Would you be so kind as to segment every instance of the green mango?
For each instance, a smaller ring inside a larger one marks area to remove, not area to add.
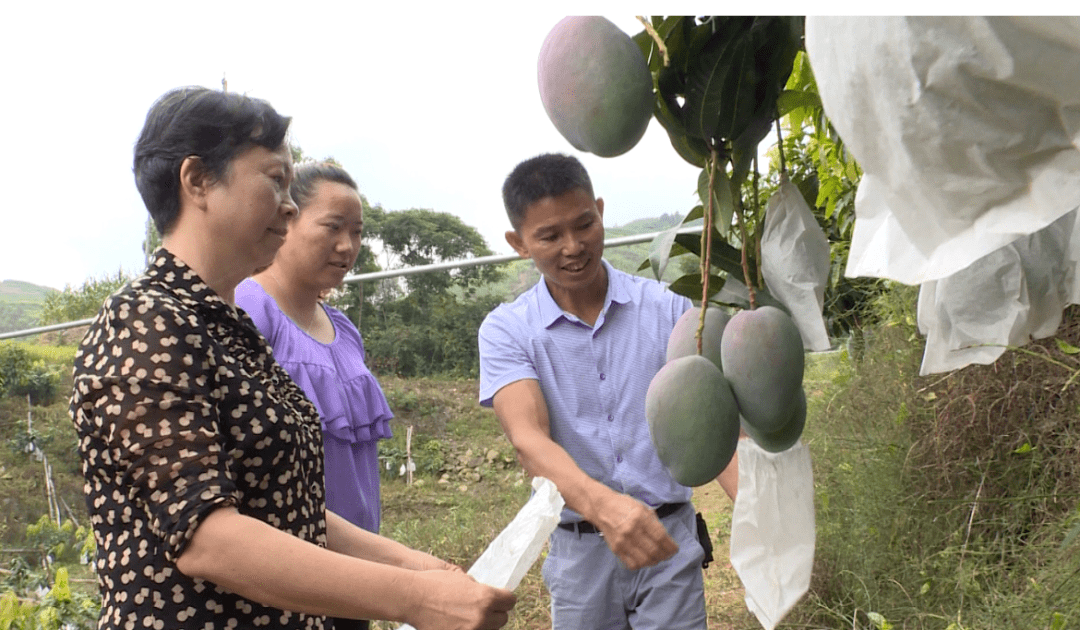
[[[666,356],[668,362],[676,358],[697,354],[697,330],[700,324],[701,307],[693,307],[685,312],[676,322],[669,337]],[[702,355],[710,360],[723,371],[721,356],[721,342],[724,329],[731,316],[721,308],[712,305],[706,310],[705,325],[702,335]]]
[[[727,381],[718,367],[705,357],[696,354],[677,358],[664,365],[651,381],[646,394],[645,411],[652,440],[660,460],[676,481],[687,486],[701,486],[716,478],[730,462],[736,450],[740,431],[738,407]]]
[[[798,399],[797,394],[801,389],[804,367],[804,349],[802,339],[797,327],[789,315],[774,307],[763,306],[753,310],[744,310],[733,315],[725,328],[721,344],[721,355],[725,375],[730,383],[743,418],[762,433],[771,433],[780,430],[792,416]]]
[[[751,424],[746,422],[745,418],[741,418],[741,425],[743,429],[763,450],[773,453],[779,453],[792,447],[802,435],[805,425],[807,411],[805,393],[800,387],[795,403],[792,417],[776,431],[768,432],[761,431]]]

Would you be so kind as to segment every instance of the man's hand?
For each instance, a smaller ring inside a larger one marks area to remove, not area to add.
[[[673,556],[678,550],[678,546],[668,533],[653,510],[643,503],[627,495],[614,493],[604,501],[599,512],[599,517],[590,521],[599,528],[612,551],[628,569],[635,570],[656,564]]]

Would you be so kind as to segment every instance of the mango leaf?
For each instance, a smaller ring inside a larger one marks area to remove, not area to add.
[[[732,129],[738,125],[738,119],[747,108],[745,95],[742,91],[745,64],[753,61],[750,51],[749,35],[745,32],[725,32],[711,39],[699,56],[693,60],[687,74],[684,123],[689,135],[706,140],[719,138],[728,139],[733,138]]]
[[[814,92],[801,90],[784,90],[779,95],[776,102],[777,106],[777,112],[779,116],[787,115],[798,109],[817,109],[822,107],[820,96]]]
[[[685,224],[695,220],[704,218],[704,207],[700,204],[692,209],[686,216],[681,223]]]
[[[720,303],[731,307],[745,310],[750,308],[749,300],[741,294],[746,293],[745,285],[742,281],[742,276],[732,276],[729,274],[727,280],[727,285],[734,285],[728,295],[734,294],[734,299],[730,301]],[[759,287],[755,289],[756,307],[771,306],[781,310],[790,316],[792,312],[783,303],[771,295],[765,287]]]
[[[682,122],[672,110],[664,99],[660,96],[657,100],[654,110],[654,115],[668,133],[669,139],[673,147],[680,156],[689,163],[700,168],[704,167],[709,153],[708,147],[702,139],[688,137]]]
[[[696,301],[700,301],[703,290],[700,273],[692,273],[680,277],[670,284],[668,288],[677,294],[682,295]],[[725,279],[719,276],[710,274],[709,279],[709,296],[710,298],[720,291],[724,285]]]
[[[730,228],[734,211],[734,201],[731,186],[726,174],[722,168],[717,168],[714,176],[713,187],[711,192],[712,200],[712,215],[711,220],[718,233],[723,234],[728,232]],[[709,208],[709,169],[707,165],[699,174],[697,192],[704,208]]]
[[[1056,338],[1055,341],[1059,349],[1064,353],[1070,355],[1074,355],[1080,353],[1080,349],[1059,338]]]
[[[649,260],[654,276],[660,281],[666,269],[669,260],[672,247],[678,231],[684,227],[679,224],[655,236],[650,245]]]
[[[742,279],[743,273],[741,263],[741,252],[729,244],[714,230],[711,252],[711,261],[711,265]],[[690,252],[700,257],[701,253],[700,235],[696,234],[678,234],[675,238],[676,242]]]

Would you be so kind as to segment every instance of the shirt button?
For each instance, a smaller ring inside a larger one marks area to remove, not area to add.
[[[606,379],[606,375],[604,373],[600,373],[599,377],[601,381]]]

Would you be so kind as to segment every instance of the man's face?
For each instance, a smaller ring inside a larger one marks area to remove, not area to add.
[[[519,230],[506,232],[507,241],[521,257],[531,258],[553,291],[576,291],[590,288],[603,279],[601,260],[604,246],[604,230],[602,221],[603,199],[594,199],[582,189],[577,188],[556,197],[546,197],[530,205]]]

